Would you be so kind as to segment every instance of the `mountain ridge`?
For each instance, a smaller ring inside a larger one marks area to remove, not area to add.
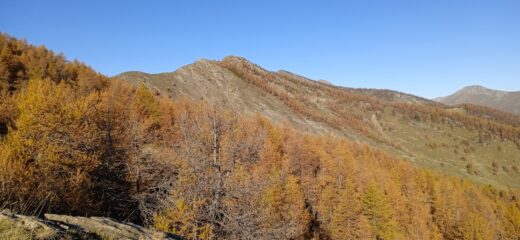
[[[228,56],[219,61],[202,59],[181,67],[175,71],[155,74],[128,72],[117,75],[113,79],[121,79],[136,85],[144,84],[158,94],[174,99],[185,97],[214,104],[225,104],[239,112],[249,114],[261,114],[276,123],[290,125],[300,130],[319,135],[331,135],[367,143],[409,160],[417,165],[468,177],[479,182],[520,186],[520,177],[513,171],[500,170],[495,174],[496,158],[500,158],[500,165],[509,169],[520,161],[516,156],[520,156],[520,139],[513,133],[509,136],[503,152],[488,149],[490,144],[494,146],[499,144],[495,138],[502,138],[506,136],[501,133],[509,131],[518,132],[520,121],[518,117],[486,108],[469,105],[450,107],[437,102],[410,94],[384,89],[360,89],[325,84],[285,70],[268,71],[242,57]],[[499,123],[488,129],[476,130],[491,121]],[[462,152],[459,146],[461,142],[469,142]],[[453,128],[458,129],[455,133],[464,137],[453,135]],[[467,170],[476,165],[477,171]],[[481,154],[489,151],[493,154]]]
[[[474,239],[517,239],[520,233],[517,183],[520,119],[515,115],[476,105],[447,106],[391,91],[341,88],[313,82],[291,73],[274,73],[240,59],[230,58],[225,61],[205,61],[189,65],[173,73],[152,75],[136,72],[126,74],[127,79],[108,79],[84,65],[67,61],[42,47],[35,48],[23,42],[0,34],[0,69],[8,70],[0,83],[0,123],[7,127],[7,132],[0,132],[0,199],[3,207],[19,213],[42,217],[37,218],[14,214],[0,214],[0,238],[87,238],[138,238],[149,229],[164,236],[163,231],[191,239],[372,239]],[[299,126],[285,119],[286,126],[276,126],[267,113],[304,122]],[[305,128],[320,127],[324,133],[311,134]],[[336,131],[341,137],[331,137],[326,131]],[[49,229],[43,222],[61,227]],[[256,116],[246,116],[245,111],[256,112]],[[387,226],[381,232],[374,226]],[[461,176],[485,185],[475,184]]]

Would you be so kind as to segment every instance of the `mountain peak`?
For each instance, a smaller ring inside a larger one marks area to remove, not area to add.
[[[500,91],[493,90],[480,85],[472,85],[465,87],[456,92],[456,94],[485,94],[494,92],[498,92]]]
[[[473,104],[486,106],[513,113],[520,114],[520,92],[510,92],[490,89],[479,85],[472,85],[463,88],[451,95],[445,97],[437,98],[434,100],[448,105],[469,104]]]
[[[225,57],[219,62],[229,63],[240,64],[247,65],[251,65],[259,67],[260,66],[258,66],[249,60],[243,57],[232,55],[230,55]]]
[[[483,95],[495,97],[501,97],[507,94],[509,92],[491,89],[490,89],[480,85],[472,85],[463,88],[458,91],[454,94],[451,96],[456,95],[468,96],[471,95]]]
[[[229,55],[225,57],[221,60],[224,61],[243,61],[250,62],[250,61],[243,57],[234,55]]]
[[[489,89],[485,87],[480,85],[469,85],[471,86],[467,86],[461,89],[462,90],[474,90]]]

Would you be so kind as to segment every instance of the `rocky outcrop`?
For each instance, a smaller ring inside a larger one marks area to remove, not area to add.
[[[135,224],[119,222],[109,218],[99,217],[79,217],[63,215],[49,214],[45,214],[45,218],[42,219],[37,217],[15,214],[7,210],[0,211],[0,239],[127,239],[131,240],[182,239],[181,237],[166,233],[146,228]]]

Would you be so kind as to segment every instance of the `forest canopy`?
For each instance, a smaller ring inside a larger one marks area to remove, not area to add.
[[[316,136],[300,132],[288,126],[278,126],[259,115],[241,115],[223,105],[185,99],[171,100],[153,93],[145,86],[135,87],[116,80],[109,80],[81,63],[70,62],[42,47],[35,47],[2,34],[0,72],[2,91],[0,120],[8,130],[4,131],[0,145],[0,206],[28,214],[58,213],[75,215],[106,216],[142,224],[191,239],[369,239],[520,239],[520,195],[518,190],[495,188],[421,169],[369,146],[330,136]]]

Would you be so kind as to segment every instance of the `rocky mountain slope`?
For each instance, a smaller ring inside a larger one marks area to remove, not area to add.
[[[449,96],[436,98],[435,101],[450,105],[467,104],[473,104],[491,107],[504,111],[510,112],[515,114],[520,115],[520,91],[513,92],[509,92],[489,89],[482,86],[474,85],[476,86],[469,86],[462,89]]]
[[[300,130],[314,134],[338,136],[370,144],[413,162],[416,165],[458,176],[463,176],[479,182],[520,188],[520,117],[488,108],[469,105],[452,107],[408,94],[388,90],[366,89],[355,89],[335,86],[303,77],[286,71],[271,72],[243,58],[231,56],[220,61],[200,60],[170,73],[150,74],[139,72],[126,72],[114,77],[138,85],[144,84],[160,95],[168,96],[175,99],[184,97],[197,100],[202,99],[212,104],[226,105],[242,113],[251,114],[259,113],[280,124],[289,124]]]

